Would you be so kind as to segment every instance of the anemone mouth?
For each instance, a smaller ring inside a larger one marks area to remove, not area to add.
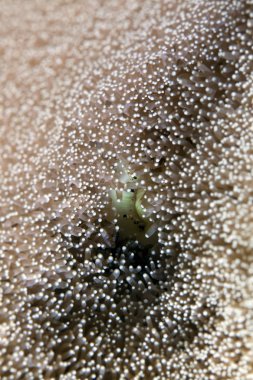
[[[189,285],[190,279],[196,275],[191,255],[184,254],[179,244],[174,241],[170,249],[159,242],[158,233],[144,244],[131,235],[127,240],[126,231],[122,234],[119,228],[111,246],[107,246],[99,243],[89,251],[89,267],[79,280],[85,293],[85,300],[81,307],[80,301],[74,303],[71,313],[73,323],[79,324],[81,319],[85,317],[85,334],[92,339],[96,336],[101,338],[109,349],[117,340],[119,347],[132,350],[134,346],[137,350],[142,339],[148,332],[151,326],[161,332],[164,328],[171,333],[170,344],[173,349],[179,349],[193,341],[194,337],[201,331],[204,317],[206,326],[213,323],[212,319],[215,314],[216,306],[207,304],[194,295]],[[170,297],[174,298],[176,293],[182,300],[182,304],[176,307],[169,301]],[[184,310],[185,299],[190,300],[193,307],[193,313]],[[85,250],[76,250],[80,257],[85,257]],[[70,315],[66,314],[62,321],[71,319]],[[136,341],[129,340],[129,336],[136,336]],[[70,254],[73,258],[73,249]],[[128,353],[122,353],[122,357]],[[169,307],[165,306],[169,302]]]
[[[108,262],[108,268],[104,268],[104,272],[106,275],[110,275],[117,269],[125,270],[123,269],[128,266],[130,272],[133,271],[133,273],[148,273],[152,267],[156,269],[157,250],[154,249],[152,245],[148,246],[144,246],[136,240],[126,240],[120,241],[116,241],[116,246],[109,250],[109,254],[114,258]],[[101,252],[105,253],[103,250],[98,250]]]
[[[110,300],[105,301],[106,297],[98,298],[94,297],[87,303],[87,307],[94,312],[96,312],[98,319],[100,314],[104,319],[107,312],[108,314],[113,307],[115,313],[119,316],[119,320],[124,321],[127,323],[132,319],[127,316],[136,316],[135,321],[133,318],[131,323],[136,323],[139,315],[145,316],[145,307],[159,303],[159,298],[163,291],[168,290],[169,284],[168,280],[173,276],[173,263],[176,259],[176,248],[173,254],[167,255],[167,257],[161,253],[161,246],[157,243],[144,245],[135,239],[129,239],[123,238],[118,234],[114,245],[110,247],[99,247],[93,250],[93,257],[92,261],[96,269],[93,275],[88,276],[89,289],[100,288],[103,290],[113,288],[113,294],[110,293]]]

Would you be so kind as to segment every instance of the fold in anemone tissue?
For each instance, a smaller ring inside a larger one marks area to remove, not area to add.
[[[77,380],[253,380],[253,2],[249,0],[15,0],[0,0],[0,274],[0,376],[2,380]]]

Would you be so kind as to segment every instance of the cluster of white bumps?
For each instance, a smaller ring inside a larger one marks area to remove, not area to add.
[[[1,273],[0,310],[0,377],[4,380],[62,379],[119,380],[129,379],[176,380],[253,380],[253,59],[253,6],[251,0],[134,0],[36,1],[0,0],[0,263]]]

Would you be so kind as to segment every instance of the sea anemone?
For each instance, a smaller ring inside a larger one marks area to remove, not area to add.
[[[0,16],[0,108],[1,112],[0,139],[0,256],[1,260],[0,325],[0,379],[59,379],[122,380],[126,379],[179,380],[253,380],[253,37],[253,9],[251,0],[138,0],[34,1],[2,0]]]

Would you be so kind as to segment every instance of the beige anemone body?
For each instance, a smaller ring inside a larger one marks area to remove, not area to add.
[[[251,0],[130,0],[36,1],[0,0],[0,266],[1,270],[0,311],[0,379],[64,379],[253,380],[253,40],[253,8]]]

